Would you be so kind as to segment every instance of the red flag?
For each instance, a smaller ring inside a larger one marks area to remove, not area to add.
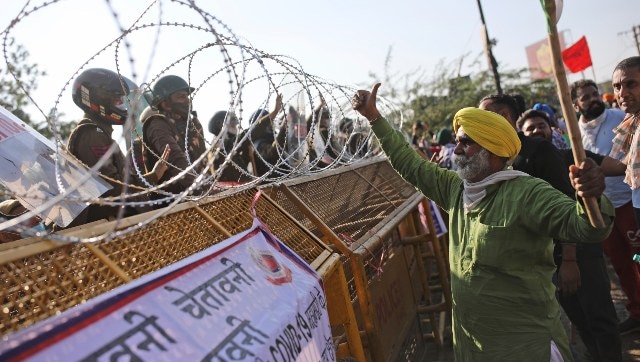
[[[591,58],[588,44],[585,36],[582,36],[576,43],[562,51],[562,55],[563,61],[566,67],[573,73],[579,72],[593,65]]]

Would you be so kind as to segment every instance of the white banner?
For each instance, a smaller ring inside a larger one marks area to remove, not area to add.
[[[87,203],[61,200],[52,204],[48,207],[40,208],[46,202],[60,195],[62,191],[69,190],[81,180],[86,179],[84,183],[74,191],[69,193],[67,198],[84,199],[92,199],[98,197],[111,188],[109,184],[97,177],[90,176],[85,167],[67,155],[61,152],[56,152],[55,145],[4,108],[0,106],[0,182],[4,187],[17,195],[17,199],[28,209],[36,212],[41,219],[65,227],[87,207]],[[56,154],[59,171],[61,190],[56,179]]]
[[[251,230],[231,238],[173,265],[139,279],[73,309],[12,335],[0,344],[0,360],[65,361],[320,361],[335,361],[335,351],[330,330],[322,281],[316,272],[287,247],[259,226],[254,226]]]
[[[447,225],[443,218],[441,214],[440,209],[432,200],[429,200],[429,203],[433,221],[436,232],[436,237],[440,237],[446,234],[448,231]]]
[[[432,200],[428,200],[430,213],[431,213],[436,235],[438,238],[446,234],[448,231],[447,225],[443,218],[441,214],[440,209]],[[430,233],[428,224],[427,219],[426,211],[424,207],[424,203],[420,203],[418,207],[421,219],[422,224],[424,231],[428,234]]]

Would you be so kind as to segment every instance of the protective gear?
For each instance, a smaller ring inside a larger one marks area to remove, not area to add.
[[[170,99],[167,100],[170,111],[173,115],[171,116],[177,120],[187,121],[189,114],[191,110],[191,106],[190,102],[182,103],[184,102],[177,102]],[[190,113],[196,118],[195,111],[193,111]]]
[[[237,130],[238,120],[234,113],[228,113],[225,111],[217,111],[211,119],[208,125],[208,129],[214,136],[218,136],[222,130],[224,125],[225,121],[227,122],[227,132],[233,135],[237,134]]]
[[[152,89],[151,94],[146,94],[145,96],[152,107],[157,107],[162,101],[166,99],[174,93],[183,90],[188,92],[189,94],[195,90],[192,86],[191,88],[188,83],[181,77],[174,75],[167,75],[157,80]]]
[[[31,236],[38,232],[45,232],[46,228],[41,219],[37,216],[32,216],[32,217],[18,224],[20,228],[24,230],[21,232],[11,228],[0,230],[0,243],[8,242],[17,240]],[[21,216],[29,211],[16,199],[9,199],[0,203],[0,216],[6,219],[12,219]]]
[[[453,129],[456,134],[461,126],[467,135],[481,146],[497,156],[508,158],[511,162],[517,156],[521,148],[521,143],[515,130],[511,124],[502,116],[492,112],[472,107],[468,107],[460,110],[455,114],[453,122]]]
[[[249,123],[252,124],[258,120],[259,120],[268,115],[270,113],[265,109],[258,109],[252,114],[250,118]]]
[[[238,124],[236,123],[234,124],[229,124],[228,129],[227,127],[227,132],[230,136],[234,136],[238,134]]]
[[[130,91],[128,84],[134,84],[133,82],[122,76],[110,70],[98,68],[84,70],[74,81],[72,91],[72,96],[74,103],[89,115],[109,124],[121,125],[125,123],[128,115],[126,107],[126,96]]]

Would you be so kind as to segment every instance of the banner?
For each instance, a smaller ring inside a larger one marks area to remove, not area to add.
[[[576,73],[581,71],[593,65],[592,64],[589,47],[585,36],[583,36],[574,44],[568,48],[562,51],[562,58],[565,65],[570,72]]]
[[[429,211],[432,216],[432,220],[434,225],[436,237],[440,237],[444,235],[448,232],[447,224],[443,218],[441,214],[440,209],[432,200],[429,200]],[[418,208],[424,232],[428,234],[430,233],[427,218],[426,211],[424,207],[424,203],[419,203]]]
[[[548,79],[553,76],[551,53],[551,50],[548,44],[548,40],[546,38],[526,47],[525,50],[527,57],[530,72],[532,80]],[[559,32],[558,35],[561,49],[565,48],[564,36],[564,32]]]
[[[57,152],[54,144],[0,105],[0,182],[4,188],[14,193],[23,206],[31,211],[38,210],[37,214],[41,219],[65,227],[74,220],[87,206],[86,202],[74,202],[69,199],[95,199],[112,187],[98,177],[91,176],[84,166],[62,152]],[[87,180],[74,191],[65,196],[65,200],[52,202],[50,206],[42,208],[42,205],[71,188],[83,179]],[[56,159],[60,178],[56,178]]]
[[[441,214],[440,209],[432,200],[429,200],[430,209],[431,211],[435,229],[437,238],[446,234],[448,231],[447,225],[443,218]]]
[[[321,278],[298,256],[255,222],[253,228],[172,265],[127,284],[84,304],[9,336],[0,346],[0,360],[97,361],[320,361],[335,361],[335,354]]]

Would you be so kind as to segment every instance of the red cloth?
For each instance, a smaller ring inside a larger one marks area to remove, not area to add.
[[[593,65],[591,58],[588,44],[585,36],[582,36],[576,43],[562,51],[562,58],[565,65],[569,70],[573,73],[579,72]]]

